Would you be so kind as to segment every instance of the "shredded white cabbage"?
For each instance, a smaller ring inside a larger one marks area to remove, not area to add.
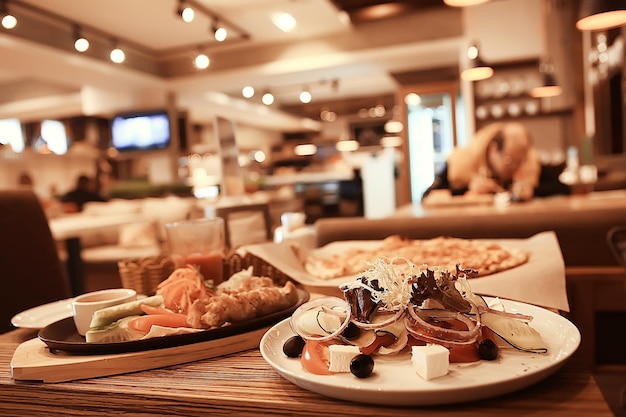
[[[346,289],[363,288],[368,290],[371,294],[372,300],[376,303],[381,303],[381,310],[395,311],[408,308],[411,302],[413,287],[411,277],[425,273],[429,269],[434,272],[434,277],[438,285],[447,279],[448,269],[440,266],[431,266],[424,264],[417,266],[406,258],[400,257],[388,258],[382,257],[366,264],[370,267],[355,281],[343,284],[339,287]],[[465,274],[460,274],[456,286],[460,293],[471,295],[472,293],[469,283],[466,278]],[[377,280],[380,290],[375,290],[373,282]],[[362,278],[366,279],[367,283],[361,282]]]
[[[409,305],[412,293],[412,285],[410,279],[415,274],[418,267],[407,259],[394,257],[390,259],[386,258],[377,258],[375,261],[367,263],[369,267],[362,275],[367,279],[368,283],[364,285],[360,280],[342,285],[342,287],[349,288],[363,287],[372,293],[372,300],[376,303],[380,302],[382,310],[395,311],[404,309]],[[372,285],[372,282],[377,280],[381,291],[376,291]],[[407,268],[401,268],[398,264],[398,260],[405,261]]]

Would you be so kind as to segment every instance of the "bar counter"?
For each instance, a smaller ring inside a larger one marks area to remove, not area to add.
[[[10,363],[14,350],[21,342],[36,336],[36,330],[18,329],[0,336],[0,415],[23,416],[80,415],[203,415],[270,415],[415,416],[518,416],[525,415],[557,417],[562,416],[609,416],[613,415],[591,373],[577,359],[576,354],[567,361],[561,369],[541,382],[520,391],[491,399],[452,405],[420,407],[393,407],[369,405],[331,399],[302,389],[288,382],[264,361],[258,349],[250,350],[221,357],[158,369],[115,376],[52,384],[37,382],[15,381],[11,378]]]

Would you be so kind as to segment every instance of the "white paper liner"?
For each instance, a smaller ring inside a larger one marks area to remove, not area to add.
[[[524,250],[529,254],[529,261],[515,268],[479,278],[473,278],[469,281],[473,292],[485,295],[500,297],[569,312],[569,307],[566,290],[565,269],[564,262],[556,234],[552,231],[539,233],[526,239],[481,239]],[[326,288],[337,288],[340,284],[354,280],[356,275],[330,279],[321,279],[308,273],[289,243],[265,243],[246,246],[246,250],[277,268],[304,286]],[[381,241],[336,241],[314,251],[339,251],[356,246],[363,248],[367,245],[377,245]]]

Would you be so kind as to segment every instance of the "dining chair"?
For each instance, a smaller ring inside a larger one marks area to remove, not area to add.
[[[233,249],[246,244],[260,243],[272,240],[273,234],[269,203],[248,203],[235,205],[221,206],[215,207],[215,215],[224,219],[225,231],[225,243],[227,248]]]
[[[612,252],[615,257],[620,264],[626,267],[626,225],[618,225],[620,226],[615,226],[608,231],[607,236],[607,241]]]
[[[67,298],[71,296],[70,283],[59,257],[56,245],[50,230],[45,213],[36,195],[31,190],[2,190],[0,194],[0,290],[1,297],[0,308],[0,334],[12,329],[11,319],[14,315],[32,307]]]

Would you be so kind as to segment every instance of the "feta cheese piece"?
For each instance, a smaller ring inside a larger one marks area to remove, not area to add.
[[[429,344],[425,346],[412,346],[412,356],[411,358],[413,367],[419,376],[426,380],[430,380],[447,374],[449,365],[449,350],[441,345],[433,344]]]
[[[354,357],[360,354],[360,350],[358,346],[350,345],[330,345],[329,348],[330,357],[330,361],[329,370],[332,372],[350,372],[350,363]]]

